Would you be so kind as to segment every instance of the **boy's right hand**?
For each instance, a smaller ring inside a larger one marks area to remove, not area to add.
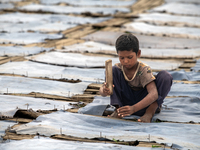
[[[103,96],[107,96],[111,94],[110,90],[107,86],[107,85],[106,81],[101,88],[100,90],[100,94]],[[114,88],[114,85],[113,86]]]

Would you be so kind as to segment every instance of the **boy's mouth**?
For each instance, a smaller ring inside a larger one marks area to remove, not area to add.
[[[124,68],[129,68],[131,66],[129,65],[123,65]]]

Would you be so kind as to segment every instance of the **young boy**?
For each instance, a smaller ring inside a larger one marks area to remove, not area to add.
[[[120,63],[113,65],[113,94],[110,96],[111,100],[111,105],[116,106],[117,109],[115,113],[119,119],[120,118],[131,115],[135,115],[142,116],[137,120],[140,122],[151,122],[151,120],[156,111],[160,109],[164,99],[167,95],[170,90],[172,83],[172,76],[168,72],[164,71],[159,72],[156,77],[152,73],[151,68],[147,65],[143,63],[138,61],[138,59],[141,55],[141,50],[139,50],[139,41],[134,35],[130,34],[123,34],[117,39],[115,47],[118,55]],[[110,95],[110,90],[106,86],[105,82],[99,91],[102,96],[106,96]]]

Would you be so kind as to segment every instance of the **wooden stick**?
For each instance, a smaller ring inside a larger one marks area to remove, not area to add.
[[[112,65],[112,60],[108,59],[110,60],[105,61],[105,65],[106,71],[105,69],[106,73],[105,71],[106,76],[106,80],[107,86],[110,90],[112,96],[113,92],[113,80]]]

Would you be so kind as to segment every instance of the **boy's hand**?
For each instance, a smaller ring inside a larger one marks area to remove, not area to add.
[[[111,94],[110,90],[107,86],[107,83],[105,82],[102,87],[101,90],[103,95],[106,96],[110,95]],[[113,86],[114,88],[114,85]]]
[[[134,106],[125,106],[121,107],[117,109],[118,115],[118,116],[123,117],[129,116],[133,114],[134,112]]]

